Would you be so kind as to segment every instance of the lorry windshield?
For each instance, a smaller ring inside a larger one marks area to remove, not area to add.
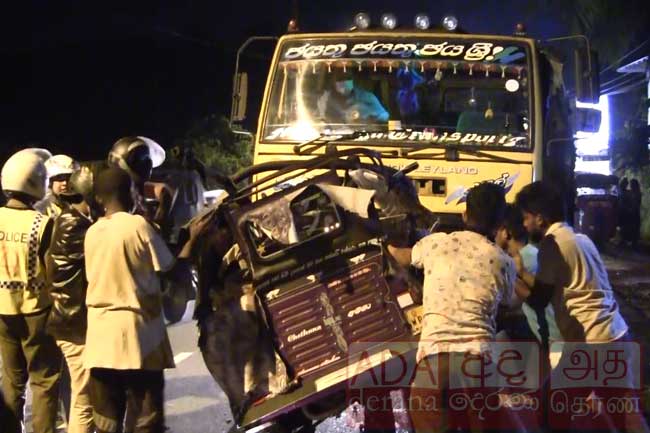
[[[529,109],[530,105],[528,50],[525,45],[514,41],[479,39],[455,39],[438,36],[413,38],[397,37],[389,38],[307,39],[286,41],[280,48],[279,60],[274,71],[262,131],[262,140],[275,143],[302,142],[324,136],[355,133],[355,140],[374,142],[419,142],[442,146],[449,144],[498,148],[528,149],[530,145]]]

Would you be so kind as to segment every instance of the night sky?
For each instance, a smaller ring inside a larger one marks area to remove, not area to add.
[[[1,96],[0,156],[31,143],[45,146],[56,152],[68,152],[80,159],[103,158],[114,139],[127,134],[148,135],[170,148],[195,120],[212,113],[229,114],[232,76],[237,48],[250,35],[282,35],[294,9],[292,0],[258,1],[150,1],[110,2],[71,0],[47,1],[16,2],[29,5],[23,9],[7,7],[0,18]],[[416,12],[427,12],[436,23],[445,13],[454,13],[466,30],[477,33],[510,34],[518,21],[526,21],[529,34],[542,38],[565,34],[565,29],[549,11],[532,18],[523,1],[351,1],[331,0],[326,2],[302,0],[298,8],[302,31],[346,29],[357,11],[365,10],[376,20],[382,12],[395,12],[401,22],[410,24]],[[254,91],[263,87],[271,53],[269,44],[250,47],[243,65],[251,74],[252,89],[249,101],[253,108],[261,96]],[[255,126],[253,114],[247,126]]]

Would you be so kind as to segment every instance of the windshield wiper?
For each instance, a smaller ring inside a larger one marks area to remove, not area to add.
[[[430,156],[434,159],[444,159],[448,161],[460,161],[459,153],[464,153],[469,155],[487,159],[495,162],[514,163],[521,163],[522,161],[494,155],[486,152],[472,149],[467,149],[457,145],[446,145],[442,152],[425,155],[418,155],[422,157]],[[424,144],[420,146],[402,149],[400,152],[400,156],[405,157],[410,156],[414,153],[431,149],[430,144]]]
[[[347,139],[354,139],[366,133],[365,131],[357,131],[347,134],[321,134],[317,137],[313,139],[297,145],[295,145],[293,149],[295,154],[302,155],[311,155],[315,151],[330,143]]]

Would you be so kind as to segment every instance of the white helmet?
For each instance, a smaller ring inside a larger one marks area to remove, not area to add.
[[[152,162],[152,167],[154,168],[158,167],[164,163],[166,157],[166,153],[162,146],[155,141],[149,138],[142,136],[138,136],[139,139],[145,142],[149,149],[150,155]]]
[[[164,161],[166,156],[163,148],[156,142],[149,138],[141,136],[129,136],[121,138],[114,143],[108,157],[108,161],[109,165],[119,167],[128,172],[136,183],[142,183],[150,179],[152,168],[160,166]]]
[[[30,149],[24,149],[11,156],[5,163],[1,172],[1,182],[2,190],[6,192],[17,192],[25,194],[37,200],[41,200],[45,195],[48,176],[44,161],[42,155]]]
[[[52,155],[47,149],[41,148],[26,148],[16,152],[19,153],[33,153],[40,157],[44,163],[46,161],[52,157]]]
[[[51,157],[45,163],[47,170],[48,177],[51,178],[62,175],[70,175],[79,168],[79,164],[72,158],[66,155],[62,154],[58,154]]]

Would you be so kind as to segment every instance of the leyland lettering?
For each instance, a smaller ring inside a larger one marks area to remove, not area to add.
[[[418,168],[414,173],[427,173],[439,175],[456,174],[469,175],[474,176],[479,174],[479,170],[475,167],[459,166],[449,165],[451,166],[441,166],[435,165],[421,164]],[[390,163],[386,165],[397,170],[400,170],[406,167],[409,164],[396,164]]]

